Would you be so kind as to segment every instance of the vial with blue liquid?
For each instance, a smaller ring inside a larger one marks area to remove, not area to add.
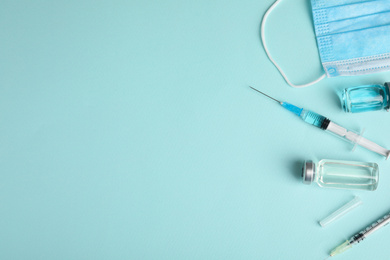
[[[388,82],[383,85],[367,85],[349,88],[345,89],[342,93],[342,105],[345,112],[354,113],[373,111],[380,110],[385,110],[389,111],[390,103],[390,82]]]

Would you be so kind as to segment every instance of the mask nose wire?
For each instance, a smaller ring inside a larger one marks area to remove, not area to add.
[[[317,83],[326,77],[325,73],[317,79],[312,82],[306,84],[300,85],[296,85],[291,82],[281,68],[272,57],[269,52],[265,39],[265,31],[266,19],[267,21],[269,15],[274,9],[281,1],[282,0],[276,0],[267,11],[264,16],[261,25],[261,38],[263,46],[267,55],[269,59],[274,65],[278,70],[289,86],[296,88],[302,88],[307,87],[313,85]]]

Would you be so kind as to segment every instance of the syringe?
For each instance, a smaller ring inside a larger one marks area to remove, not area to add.
[[[295,114],[305,121],[305,122],[332,133],[335,134],[345,140],[361,146],[367,149],[377,153],[383,156],[387,159],[390,157],[390,150],[386,149],[375,143],[363,137],[359,134],[345,128],[333,122],[327,118],[312,111],[297,107],[291,104],[286,102],[282,102],[273,98],[258,90],[250,86],[254,90],[260,93],[277,102],[286,109]]]
[[[385,226],[390,223],[390,213],[378,220],[364,230],[354,235],[353,237],[337,247],[333,250],[331,252],[329,257],[331,257],[341,253],[352,247],[352,245],[356,244],[360,242],[373,233],[379,229]]]

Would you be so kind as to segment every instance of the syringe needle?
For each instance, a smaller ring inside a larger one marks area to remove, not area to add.
[[[280,104],[281,104],[283,103],[277,100],[262,92],[250,86],[249,85],[250,88],[258,92],[271,99],[279,103]]]

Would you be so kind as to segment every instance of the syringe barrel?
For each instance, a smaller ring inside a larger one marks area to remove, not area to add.
[[[282,102],[281,105],[288,110],[299,116],[307,123],[332,133],[338,136],[347,141],[361,146],[367,149],[377,153],[383,156],[387,159],[390,157],[390,150],[386,149],[375,143],[363,137],[359,134],[353,131],[347,129],[331,121],[327,118],[323,116],[312,111],[300,108],[286,102]]]
[[[314,112],[309,110],[303,109],[300,115],[300,116],[305,122],[325,130],[327,127],[330,120],[323,116]]]
[[[334,134],[349,142],[359,145],[367,149],[377,153],[385,157],[388,159],[390,155],[390,150],[387,149],[363,137],[359,134],[353,131],[347,129],[331,121],[330,121],[328,125],[325,130]]]
[[[390,213],[386,215],[372,224],[364,230],[359,233],[366,237],[383,227],[390,223]],[[358,242],[361,241],[360,239]]]

